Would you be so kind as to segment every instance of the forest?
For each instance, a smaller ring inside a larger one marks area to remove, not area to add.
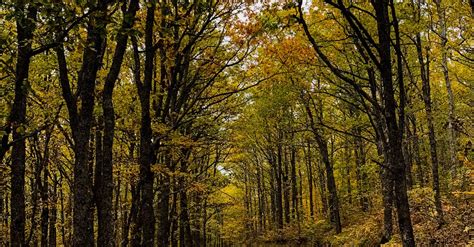
[[[474,123],[474,0],[292,0],[279,1],[197,0],[1,0],[0,9],[0,246],[100,246],[219,247],[234,246],[474,246]]]

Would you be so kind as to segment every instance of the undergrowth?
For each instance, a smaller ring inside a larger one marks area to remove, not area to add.
[[[381,207],[379,210],[373,210],[369,213],[361,213],[354,210],[343,217],[343,232],[337,235],[326,220],[307,220],[288,225],[282,229],[278,230],[267,230],[250,241],[281,243],[293,246],[379,246],[383,225],[383,215]],[[412,222],[417,246],[469,246],[474,243],[469,242],[469,232],[474,230],[474,215],[470,195],[458,196],[450,196],[449,200],[443,200],[444,223],[440,226],[434,208],[432,189],[426,188],[416,188],[409,192]],[[401,246],[401,241],[398,230],[396,218],[396,212],[394,211],[393,225],[394,231],[391,241],[381,246]]]

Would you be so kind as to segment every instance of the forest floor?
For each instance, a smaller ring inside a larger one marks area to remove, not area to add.
[[[410,201],[412,213],[412,221],[414,229],[417,246],[474,246],[474,212],[472,202],[472,195],[456,196],[454,194],[451,198],[443,200],[444,218],[445,223],[439,228],[435,215],[431,194],[429,189],[415,189],[410,192]],[[316,220],[312,223],[307,223],[301,222],[300,226],[295,225],[287,226],[283,230],[275,231],[268,231],[257,237],[257,242],[268,243],[279,243],[290,246],[378,246],[380,243],[383,225],[383,210],[374,210],[370,213],[357,213],[354,208],[352,212],[348,211],[343,217],[343,230],[341,234],[336,234],[325,220]],[[387,243],[381,246],[401,246],[401,242],[396,222],[396,215],[394,215],[394,227],[393,238]]]

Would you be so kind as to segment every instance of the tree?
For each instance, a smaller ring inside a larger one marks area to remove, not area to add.
[[[94,241],[93,228],[93,192],[91,175],[91,171],[89,167],[91,131],[93,120],[93,113],[95,98],[94,94],[97,76],[102,60],[106,30],[106,23],[105,19],[108,5],[107,1],[100,1],[92,7],[97,8],[97,12],[88,19],[87,38],[82,57],[82,62],[77,81],[78,90],[77,95],[72,92],[69,78],[69,72],[63,44],[56,48],[59,73],[63,97],[67,105],[74,144],[73,148],[75,156],[74,167],[74,182],[73,186],[74,202],[73,218],[74,230],[73,246],[88,246],[93,245]]]
[[[402,66],[402,58],[398,26],[394,4],[389,1],[380,1],[371,3],[375,11],[374,17],[377,29],[378,45],[374,45],[377,52],[378,58],[373,52],[371,45],[375,44],[374,39],[355,15],[341,2],[325,1],[330,5],[339,10],[344,18],[349,24],[352,30],[361,44],[358,50],[363,58],[368,56],[371,62],[378,72],[381,80],[381,93],[382,104],[378,103],[374,97],[367,94],[356,81],[347,76],[347,73],[334,65],[322,50],[312,35],[304,18],[301,0],[297,7],[298,14],[297,19],[302,26],[304,32],[318,56],[323,61],[337,77],[354,87],[355,91],[363,98],[372,104],[383,123],[379,127],[383,126],[384,128],[376,128],[379,137],[382,142],[389,175],[384,178],[386,188],[391,188],[390,181],[394,181],[395,202],[398,214],[398,221],[403,242],[407,246],[414,246],[414,238],[409,209],[405,176],[406,172],[402,149],[404,114],[404,90]],[[397,107],[393,82],[392,63],[391,53],[392,41],[396,55],[398,80],[400,92],[400,115],[397,122]],[[372,87],[372,91],[376,90],[373,74],[374,69],[369,67],[368,71]],[[389,15],[390,13],[393,20],[393,26],[396,36],[395,41],[392,40],[390,33],[392,26]],[[387,131],[382,132],[385,127]]]
[[[28,91],[29,83],[28,85],[29,66],[31,59],[33,32],[34,34],[37,10],[34,5],[27,6],[24,1],[17,1],[15,5],[15,9],[17,29],[18,55],[17,56],[15,76],[15,97],[6,131],[6,140],[8,140],[8,133],[12,131],[12,136],[15,141],[12,146],[12,175],[11,179],[12,183],[11,202],[11,212],[12,222],[10,232],[11,246],[23,246],[25,243],[25,197],[24,193],[25,179],[25,140],[26,108]]]
[[[113,221],[113,173],[113,151],[115,120],[114,106],[112,98],[113,91],[121,69],[124,56],[127,46],[128,37],[135,20],[135,16],[139,6],[139,0],[131,0],[127,9],[126,1],[122,6],[123,18],[122,23],[116,38],[116,45],[113,58],[112,63],[104,83],[104,90],[102,96],[103,123],[104,133],[103,139],[98,138],[96,145],[102,143],[100,152],[104,152],[101,156],[102,160],[96,163],[95,177],[99,179],[95,180],[95,195],[98,213],[98,240],[99,246],[110,246],[114,243],[109,239],[113,239],[114,230],[114,226],[109,223]]]

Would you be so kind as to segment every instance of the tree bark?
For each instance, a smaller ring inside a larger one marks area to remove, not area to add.
[[[283,221],[283,202],[282,195],[283,191],[282,184],[282,148],[280,142],[279,144],[278,142],[277,153],[276,175],[275,175],[277,191],[276,192],[276,207],[277,223],[278,229],[282,229],[284,224]]]
[[[290,196],[290,192],[291,188],[289,176],[290,176],[289,167],[288,151],[286,147],[283,147],[283,157],[284,171],[282,171],[283,196],[284,211],[284,215],[285,223],[289,224],[291,222],[290,201],[291,200]]]
[[[324,164],[326,173],[327,183],[326,185],[329,193],[328,203],[330,216],[330,220],[337,233],[342,233],[342,228],[340,220],[339,209],[339,204],[335,180],[334,178],[332,166],[329,159],[329,155],[327,147],[327,142],[321,139],[317,138],[318,145],[323,164]]]
[[[160,242],[158,245],[159,246],[167,247],[169,243],[170,231],[169,206],[170,188],[170,179],[166,174],[161,178],[160,187],[160,191],[159,216],[158,214],[160,224],[159,225],[158,234],[158,238]]]
[[[96,175],[100,181],[97,187],[97,195],[96,199],[98,216],[98,238],[97,240],[98,246],[112,246],[114,237],[114,224],[110,224],[113,222],[113,205],[112,201],[113,193],[113,146],[114,140],[115,118],[114,107],[112,97],[115,84],[118,78],[127,45],[128,37],[128,31],[133,25],[136,13],[139,7],[138,0],[131,0],[130,5],[128,10],[126,10],[126,4],[123,5],[124,15],[120,29],[117,34],[115,51],[112,60],[112,64],[110,68],[105,81],[102,101],[103,117],[103,128],[104,132],[102,141],[100,138],[96,141],[102,142],[102,150],[100,150],[102,159],[101,164],[100,174]]]
[[[298,195],[297,185],[296,164],[296,148],[293,146],[291,146],[290,151],[291,174],[291,181],[292,201],[292,215],[293,219],[298,219],[299,217],[298,212],[299,214]]]
[[[53,130],[52,128],[47,130],[44,145],[43,156],[41,161],[42,165],[41,166],[43,174],[43,178],[40,184],[40,193],[42,205],[41,218],[41,246],[44,247],[48,246],[48,229],[50,217],[50,204],[52,208],[53,206],[50,201],[51,197],[49,193],[49,168],[48,170],[49,162],[49,144],[51,136]]]
[[[87,28],[87,37],[82,59],[82,64],[78,75],[78,89],[77,96],[72,92],[69,80],[67,64],[63,46],[61,45],[56,48],[56,52],[58,61],[59,73],[63,96],[67,105],[74,144],[73,148],[75,159],[73,169],[74,178],[72,187],[73,195],[73,246],[94,246],[94,235],[93,228],[94,214],[93,185],[90,170],[90,152],[91,130],[93,122],[93,111],[95,104],[95,89],[97,74],[102,62],[106,33],[106,18],[108,5],[108,1],[100,0],[95,7],[97,9],[94,15],[89,18]]]
[[[180,231],[179,231],[181,247],[193,247],[193,240],[191,235],[191,231],[190,218],[188,210],[188,199],[184,177],[179,178],[179,189],[181,190],[180,195]],[[184,174],[187,173],[187,161],[191,152],[190,150],[186,150],[182,152],[184,157],[181,163],[180,171]]]
[[[318,175],[319,180],[319,184],[321,201],[321,212],[324,217],[327,217],[328,209],[327,195],[326,184],[327,184],[326,180],[326,176],[323,169],[321,164],[322,162],[320,158],[318,160],[317,166],[319,177]]]
[[[10,236],[11,246],[25,246],[25,222],[26,218],[25,213],[25,162],[26,148],[24,136],[26,129],[26,122],[27,100],[29,85],[28,79],[29,75],[29,68],[31,57],[33,33],[34,33],[37,10],[35,6],[31,4],[27,5],[27,1],[21,0],[17,0],[15,4],[15,13],[16,19],[18,48],[16,61],[15,76],[15,86],[14,90],[15,94],[9,120],[11,127],[13,140],[15,140],[12,147],[11,180],[11,198],[10,203],[11,215]],[[8,141],[8,134],[5,140]]]
[[[53,178],[53,184],[52,193],[50,197],[51,199],[51,206],[49,222],[49,242],[48,240],[49,247],[56,247],[57,240],[57,236],[56,232],[57,232],[56,228],[57,214],[57,188],[58,184],[57,177],[54,173]]]
[[[140,78],[141,71],[140,66],[140,60],[138,52],[138,46],[135,39],[133,42],[135,67],[134,70],[135,80],[140,101],[141,112],[140,129],[140,141],[139,156],[140,170],[138,188],[139,200],[139,216],[135,218],[133,224],[140,232],[142,236],[140,246],[154,246],[155,220],[153,206],[153,200],[154,196],[153,191],[154,177],[151,169],[151,165],[153,161],[154,152],[152,142],[151,116],[150,109],[150,99],[151,89],[154,71],[154,62],[155,50],[153,47],[153,38],[154,14],[157,4],[153,1],[147,4],[145,31],[145,53],[144,76],[143,83]],[[132,236],[136,239],[139,236]]]
[[[448,62],[448,52],[447,41],[448,43],[446,20],[446,10],[442,6],[442,0],[435,0],[434,2],[436,6],[437,13],[439,18],[439,34],[441,41],[441,66],[443,74],[443,78],[445,82],[448,95],[448,104],[449,108],[448,115],[449,142],[450,160],[451,166],[455,166],[457,162],[456,159],[457,143],[456,138],[457,140],[455,129],[455,106],[454,97],[452,89],[451,82],[449,75]]]
[[[429,75],[429,57],[426,53],[426,58],[427,62],[425,64],[422,48],[422,43],[421,38],[419,33],[416,36],[416,43],[415,43],[417,51],[422,83],[422,92],[428,126],[431,161],[432,173],[433,181],[432,186],[434,193],[435,206],[437,214],[438,223],[441,225],[443,222],[443,213],[441,201],[441,195],[439,181],[439,176],[438,169],[439,165],[437,151],[437,146],[435,133],[432,112],[431,97],[431,93]]]
[[[389,171],[394,183],[395,198],[395,202],[397,210],[398,222],[403,245],[406,246],[415,246],[415,242],[413,232],[410,215],[407,192],[406,181],[406,175],[402,144],[403,130],[397,123],[396,114],[397,105],[395,98],[395,93],[393,85],[391,54],[391,41],[390,33],[391,27],[389,15],[389,0],[384,0],[373,3],[376,14],[379,43],[380,67],[380,73],[382,81],[382,98],[384,105],[384,109],[383,113],[387,128],[388,144],[389,148],[387,154]],[[404,119],[399,119],[399,121],[404,121]]]
[[[326,186],[329,193],[328,196],[328,202],[330,218],[330,222],[336,231],[336,233],[342,233],[342,228],[340,220],[339,207],[339,202],[337,194],[337,190],[333,172],[333,168],[330,160],[329,155],[327,144],[327,140],[321,135],[319,130],[316,125],[315,120],[308,101],[312,101],[311,97],[308,93],[308,99],[305,99],[304,95],[302,95],[302,100],[310,123],[309,125],[315,138],[318,148],[320,156],[325,168],[326,176]]]

